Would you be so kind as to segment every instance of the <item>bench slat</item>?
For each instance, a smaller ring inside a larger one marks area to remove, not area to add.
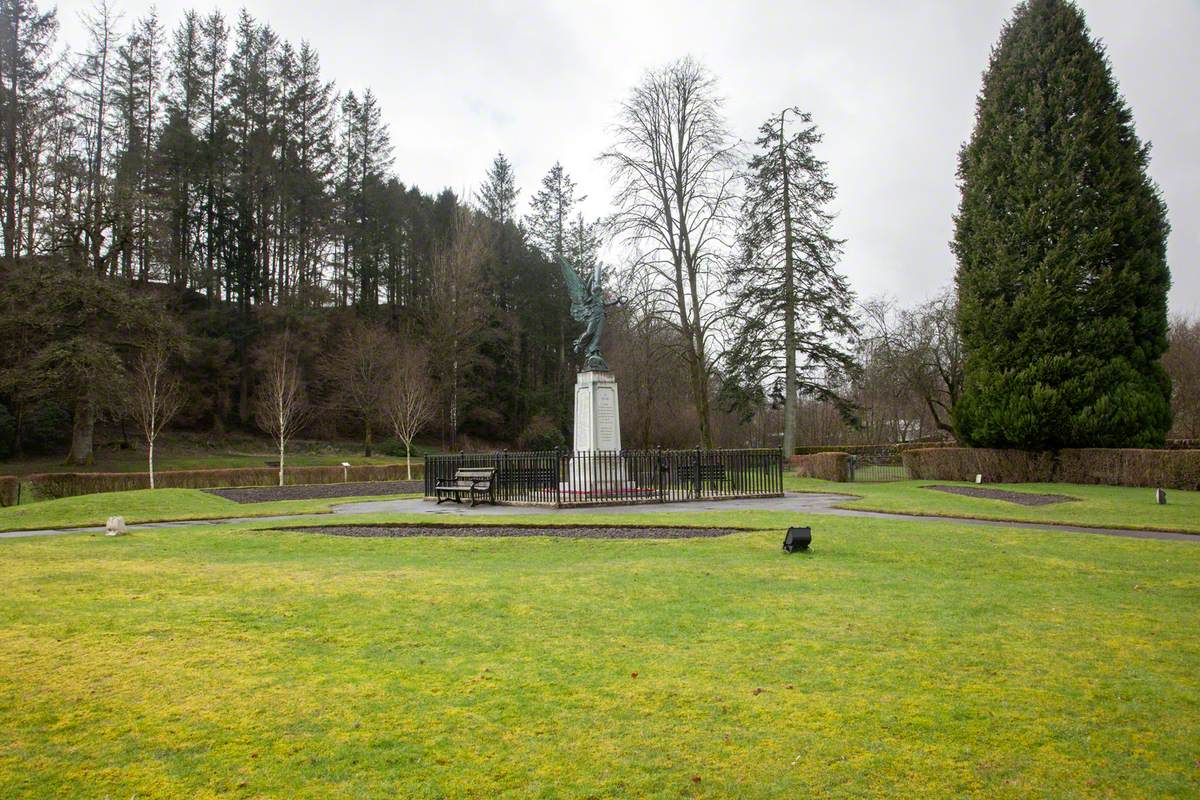
[[[440,479],[435,485],[435,493],[439,503],[450,495],[454,495],[453,499],[458,502],[457,496],[461,494],[469,494],[472,507],[479,502],[477,498],[484,499],[494,505],[495,501],[492,484],[496,469],[492,467],[480,468],[464,468],[457,469],[452,479]]]

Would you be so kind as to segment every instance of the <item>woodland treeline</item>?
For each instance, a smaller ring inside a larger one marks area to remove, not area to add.
[[[369,88],[336,87],[323,76],[317,52],[308,42],[288,43],[244,10],[236,19],[190,11],[171,24],[151,15],[127,21],[104,0],[86,18],[87,42],[60,43],[55,13],[27,0],[0,1],[0,144],[3,150],[3,331],[7,342],[0,368],[0,426],[9,452],[45,451],[69,442],[72,463],[91,458],[95,426],[118,426],[129,418],[125,396],[138,355],[167,348],[183,397],[172,425],[199,430],[256,429],[256,398],[283,341],[291,351],[308,410],[305,434],[315,436],[387,436],[379,399],[362,385],[383,384],[391,360],[419,361],[436,408],[425,433],[449,447],[485,442],[546,446],[568,431],[576,329],[557,262],[563,256],[586,273],[609,238],[622,240],[626,268],[613,272],[610,287],[631,299],[610,321],[607,349],[626,390],[624,415],[630,445],[767,442],[776,432],[746,423],[771,412],[767,376],[782,349],[762,340],[796,328],[797,291],[790,287],[784,305],[753,291],[753,273],[730,270],[739,247],[750,263],[776,244],[772,230],[738,234],[740,182],[806,173],[834,192],[810,146],[820,138],[808,117],[797,112],[796,133],[778,126],[779,162],[745,163],[726,125],[712,75],[688,58],[653,72],[630,95],[613,149],[601,155],[612,167],[619,213],[602,224],[578,212],[583,193],[557,163],[520,206],[517,179],[503,154],[497,156],[470,198],[445,190],[432,195],[401,182],[377,99]],[[836,304],[849,309],[851,294],[833,268],[839,243],[827,235],[828,217],[810,218],[819,237],[814,274],[832,278]],[[658,152],[671,118],[696,124],[678,163],[663,165]],[[735,380],[721,361],[736,340],[756,356]],[[777,319],[780,328],[737,331],[736,319]],[[850,353],[830,349],[833,367],[850,369]],[[658,162],[657,184],[640,183],[639,171]],[[845,311],[837,311],[839,334],[853,334]],[[679,197],[655,196],[666,184],[677,184]],[[691,163],[706,164],[686,180],[676,180]],[[758,201],[770,214],[771,192],[765,189]],[[652,118],[660,131],[640,130]]]
[[[0,442],[0,456],[69,450],[72,463],[91,459],[98,428],[109,437],[137,438],[139,376],[162,374],[179,396],[169,425],[190,431],[272,431],[262,411],[283,386],[298,405],[288,435],[361,438],[368,453],[378,440],[418,433],[442,447],[496,446],[551,447],[565,443],[577,360],[569,348],[577,332],[557,261],[564,257],[585,273],[605,254],[609,289],[627,302],[610,315],[604,349],[620,383],[624,442],[629,447],[859,443],[950,437],[965,382],[956,293],[950,289],[913,308],[856,297],[838,268],[843,242],[832,233],[836,190],[817,152],[822,136],[809,113],[790,107],[769,116],[752,143],[740,142],[729,129],[715,77],[690,57],[648,71],[621,103],[610,147],[597,156],[610,170],[612,187],[578,187],[560,163],[525,189],[502,153],[480,169],[478,188],[468,197],[404,184],[378,100],[368,87],[338,87],[326,78],[312,44],[287,42],[244,10],[235,19],[189,11],[176,20],[125,19],[104,0],[86,17],[87,41],[60,42],[56,14],[28,0],[0,0]],[[1176,383],[1175,429],[1193,437],[1200,424],[1183,385],[1194,385],[1196,324],[1180,320],[1165,361]],[[584,194],[611,190],[612,216],[593,221],[579,211]],[[396,423],[400,398],[427,398],[430,411]]]
[[[547,247],[587,265],[597,249],[592,226],[572,212],[571,180],[556,166],[529,225],[516,217],[517,191],[507,160],[498,156],[476,198],[424,193],[396,177],[387,127],[371,89],[340,89],[324,78],[313,46],[286,42],[244,10],[236,19],[190,11],[170,28],[154,15],[127,22],[104,1],[87,17],[88,42],[58,43],[56,13],[22,0],[0,2],[0,145],[3,149],[4,328],[7,333],[0,395],[11,451],[58,447],[68,429],[121,418],[119,402],[130,356],[158,331],[171,330],[176,370],[188,395],[175,424],[202,429],[251,428],[260,351],[287,330],[313,403],[332,412],[314,417],[312,435],[335,435],[341,427],[360,427],[343,403],[344,366],[366,342],[384,351],[396,343],[421,343],[439,390],[453,398],[436,431],[452,444],[460,433],[492,440],[507,439],[541,415],[559,424],[572,374],[564,344],[571,332],[561,277]]]

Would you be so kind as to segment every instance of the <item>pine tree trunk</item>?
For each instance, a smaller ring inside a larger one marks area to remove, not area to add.
[[[364,421],[364,456],[368,458],[372,457],[372,446],[373,442],[372,435],[372,427],[370,419],[367,417]]]
[[[17,166],[16,131],[19,117],[18,102],[18,86],[15,65],[19,44],[20,33],[15,13],[10,15],[11,35],[6,45],[12,62],[4,64],[10,71],[8,93],[4,110],[6,174],[5,182],[4,252],[6,259],[10,260],[15,256],[16,218],[16,178]]]
[[[92,463],[94,458],[94,440],[95,404],[90,397],[84,396],[77,399],[73,420],[71,448],[65,463],[72,465],[87,465]]]
[[[699,300],[694,276],[691,280],[692,298],[692,325],[695,341],[693,348],[693,363],[696,405],[699,418],[700,430],[703,448],[710,449],[714,448],[714,442],[711,424],[711,418],[708,375],[703,330],[699,314]]]
[[[794,454],[796,443],[796,358],[795,327],[796,308],[794,262],[794,243],[790,197],[790,182],[787,163],[787,149],[784,134],[785,110],[780,116],[779,146],[780,150],[783,199],[785,252],[784,302],[785,389],[783,450],[785,457]]]

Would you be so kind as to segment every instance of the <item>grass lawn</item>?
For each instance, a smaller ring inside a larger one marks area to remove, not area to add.
[[[968,497],[922,488],[931,485],[976,486],[971,483],[957,483],[949,481],[913,480],[879,483],[842,483],[784,476],[785,489],[792,491],[827,492],[859,495],[861,499],[839,504],[846,508],[900,513],[1033,522],[1049,522],[1102,527],[1118,527],[1200,533],[1200,492],[1167,490],[1167,505],[1157,506],[1153,489],[1069,484],[984,484],[988,488],[998,488],[1010,491],[1071,496],[1079,500],[1043,506],[1025,506],[1001,500]]]
[[[171,434],[165,436],[156,448],[156,470],[213,469],[266,466],[279,460],[272,444],[269,440],[241,435],[232,435],[209,442],[206,437],[194,434]],[[97,447],[94,464],[83,466],[68,466],[63,464],[63,454],[0,461],[0,475],[23,475],[45,472],[144,472],[148,468],[143,443],[134,440],[135,448],[122,450],[111,447]],[[284,459],[287,466],[336,466],[347,460],[355,465],[404,463],[404,456],[384,455],[363,456],[362,444],[354,442],[296,441]],[[422,455],[433,450],[423,445],[413,445],[414,469],[420,469]]]
[[[1191,543],[1131,540],[1080,534],[968,528],[959,524],[816,517],[814,551],[787,557],[778,548],[788,516],[763,512],[638,516],[640,522],[739,524],[771,528],[719,539],[620,541],[546,539],[347,539],[311,533],[202,528],[0,541],[0,796],[94,798],[655,797],[1196,797],[1200,787],[1200,549]],[[563,519],[612,523],[629,517],[573,515]]]
[[[417,495],[395,495],[375,497],[294,500],[240,504],[200,490],[188,489],[156,489],[84,495],[26,504],[0,509],[0,531],[64,527],[86,527],[104,524],[110,515],[122,515],[128,523],[199,519],[209,519],[327,512],[333,505],[364,500],[393,499]]]

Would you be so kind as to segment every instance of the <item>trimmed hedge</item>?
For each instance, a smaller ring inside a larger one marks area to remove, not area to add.
[[[16,505],[19,497],[19,478],[11,476],[0,476],[0,507],[6,507]]]
[[[127,473],[47,473],[30,475],[25,480],[40,498],[58,498],[96,493],[145,489],[149,488],[149,476],[147,472]],[[201,488],[271,486],[278,484],[278,467],[263,467],[164,471],[155,473],[155,485],[159,488]],[[341,483],[345,480],[363,482],[406,480],[407,470],[404,464],[350,466],[346,472],[342,466],[285,467],[285,485]],[[423,463],[413,463],[414,480],[423,477]]]
[[[1054,481],[1054,459],[1052,454],[1014,450],[978,448],[949,447],[917,449],[902,453],[902,462],[912,477],[918,479],[973,481],[977,474],[982,474],[985,481],[1004,483],[1033,483]]]
[[[1057,475],[1059,481],[1073,483],[1095,483],[1131,486],[1200,490],[1200,450],[1108,449],[1071,449],[1060,452]]]
[[[795,455],[812,455],[829,452],[840,452],[854,455],[867,456],[888,456],[912,449],[920,449],[944,446],[940,443],[927,441],[914,441],[884,444],[860,445],[804,445],[795,447]]]
[[[1041,452],[980,448],[927,448],[903,452],[903,462],[914,479],[972,481],[979,473],[987,483],[1071,483],[1200,490],[1200,450],[1180,450],[1094,448],[1066,449],[1055,452]]]
[[[796,477],[807,477],[831,481],[844,482],[849,481],[849,466],[850,454],[843,452],[822,452],[808,455],[798,455],[789,457],[788,464],[794,468]]]

